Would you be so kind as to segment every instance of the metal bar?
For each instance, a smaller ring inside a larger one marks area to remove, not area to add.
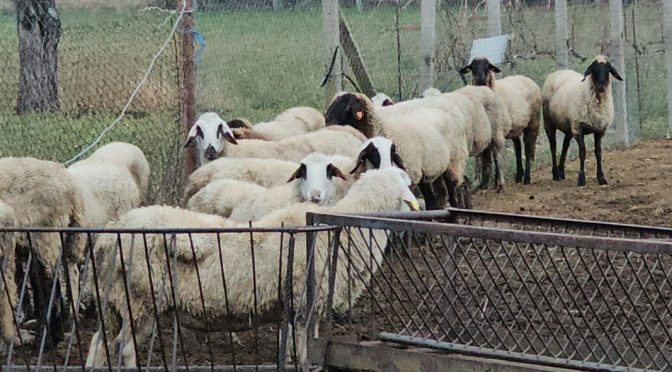
[[[189,241],[196,274],[199,293],[199,295],[203,313],[203,320],[204,324],[209,324],[208,312],[206,308],[202,283],[198,265],[198,260],[196,256],[193,240],[192,234],[188,234]],[[205,333],[205,339],[208,351],[210,358],[210,362],[211,368],[214,368],[214,356],[211,343],[209,334],[210,332],[206,330]]]
[[[221,238],[220,234],[217,234],[217,241],[218,255],[223,288],[224,292],[225,306],[227,316],[230,316],[231,313],[229,304],[228,291],[226,279],[224,270],[222,250],[221,242]],[[236,370],[236,355],[234,341],[232,332],[228,332],[229,337],[229,341],[231,346],[232,359],[234,371]]]
[[[121,267],[123,282],[125,293],[127,308],[131,329],[133,345],[136,358],[139,358],[139,352],[136,337],[136,331],[130,297],[130,293],[127,276],[128,276],[126,268],[121,239],[121,235],[117,233],[117,241],[119,250]],[[131,261],[133,256],[133,236],[129,253]],[[122,341],[120,353],[120,359],[124,346],[123,344],[124,338],[122,335],[121,341]],[[138,372],[141,372],[140,364],[138,361],[137,366]],[[129,266],[132,270],[132,260]]]
[[[284,228],[280,227],[266,228],[268,227],[257,227],[251,228],[247,227],[227,228],[182,228],[178,227],[174,228],[95,228],[73,227],[0,227],[0,232],[31,233],[89,233],[96,234],[100,233],[115,234],[140,234],[144,233],[153,234],[160,234],[215,233],[247,233],[251,232],[260,233],[266,232],[271,233],[277,233],[281,232],[290,233],[320,232],[334,230],[339,226],[321,224],[317,226],[293,227],[295,228],[288,227]]]
[[[258,303],[257,284],[256,265],[255,256],[254,233],[251,231],[249,233],[249,238],[251,254],[252,271],[253,291],[253,314],[255,318],[258,316]],[[254,331],[254,360],[256,365],[260,364],[259,363],[258,358],[259,351],[258,353],[259,346],[258,321],[255,320],[253,325]],[[252,221],[249,221],[249,225],[250,229],[252,228]]]
[[[491,358],[549,366],[563,368],[575,368],[585,370],[605,371],[603,370],[630,372],[640,371],[644,372],[644,369],[629,368],[590,362],[578,361],[557,358],[537,355],[532,355],[509,351],[503,351],[492,349],[463,345],[426,339],[383,332],[379,336],[379,340],[413,346],[426,347],[456,353],[481,357]]]
[[[235,371],[246,372],[258,370],[261,371],[276,371],[276,365],[225,365],[223,366],[215,366],[214,368],[207,366],[177,366],[170,371],[181,372],[226,372]],[[3,369],[4,372],[55,372],[54,366],[43,366],[39,369],[35,366],[31,365],[29,369],[27,366],[11,366]],[[83,372],[81,367],[70,366],[63,368],[58,368],[58,372]],[[150,372],[160,372],[164,371],[163,367],[143,367],[143,371]],[[108,372],[108,368],[87,368],[85,372]],[[137,372],[137,368],[120,368],[119,372]],[[298,369],[289,367],[289,371],[298,371]]]
[[[154,288],[152,272],[152,268],[149,259],[149,254],[146,234],[142,234],[143,236],[143,242],[145,255],[145,259],[147,267],[148,273],[148,279],[150,287],[150,290],[155,318],[155,327],[158,333],[159,343],[164,370],[166,372],[168,371],[168,365],[165,353],[165,349],[163,341],[161,328],[159,324],[159,315],[158,308],[156,300],[156,296],[154,292]],[[148,359],[151,358],[151,354],[148,355]]]
[[[397,231],[413,231],[427,233],[452,235],[466,238],[485,239],[504,241],[515,241],[533,244],[544,244],[551,241],[559,245],[600,250],[621,251],[629,251],[643,253],[655,253],[672,255],[672,243],[652,240],[645,240],[614,238],[569,235],[554,233],[544,233],[533,231],[524,231],[446,224],[427,222],[393,220],[378,218],[368,218],[333,214],[335,215],[320,215],[320,221],[335,225],[346,225],[374,229],[385,229]]]

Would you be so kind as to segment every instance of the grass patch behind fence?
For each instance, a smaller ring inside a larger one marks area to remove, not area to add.
[[[19,116],[13,113],[18,87],[18,57],[15,15],[11,12],[0,13],[0,66],[4,72],[0,92],[0,156],[27,155],[60,161],[67,160],[82,149],[116,116],[168,34],[173,20],[164,13],[133,9],[63,8],[60,15],[64,29],[59,48],[59,91],[63,113]],[[326,96],[324,89],[319,87],[328,62],[323,41],[321,10],[316,4],[296,9],[276,11],[268,9],[227,9],[195,13],[195,27],[205,38],[205,47],[197,46],[197,104],[199,112],[215,109],[225,118],[245,117],[255,122],[270,119],[286,108],[303,104],[324,109]],[[159,60],[149,81],[131,108],[131,114],[102,141],[123,140],[137,144],[148,154],[158,182],[177,177],[182,155],[177,137],[182,135],[177,123],[179,111],[175,44],[171,45]],[[636,139],[665,136],[666,112],[664,79],[659,78],[663,63],[662,45],[655,44],[662,34],[659,4],[643,2],[636,6],[638,42],[646,47],[637,53],[639,70],[634,67],[635,48],[627,47],[628,101],[642,103],[632,117],[638,118]],[[352,8],[343,8],[376,89],[397,97],[397,58],[394,7],[378,6],[360,13]],[[409,5],[400,14],[402,98],[418,93],[416,83],[419,75],[419,9]],[[506,33],[524,21],[523,33],[514,35],[512,47],[524,49],[533,44],[540,50],[553,50],[553,13],[540,8],[526,8],[517,18],[506,16],[503,25]],[[589,58],[600,52],[600,41],[608,24],[606,6],[572,6],[569,10],[571,27],[576,38],[574,48]],[[456,28],[448,20],[458,12],[439,8],[437,54],[446,52],[445,35],[480,33],[485,21],[481,14],[469,25],[474,31]],[[555,62],[549,58],[540,56],[533,60],[518,60],[515,68],[505,66],[504,74],[519,73],[529,76],[540,84],[548,73],[554,70]],[[446,91],[462,85],[454,72],[439,65],[437,87]],[[537,149],[536,165],[549,163],[548,147],[542,128]],[[514,170],[514,158],[509,145],[505,170],[510,176]],[[571,57],[571,67],[580,71],[588,64]],[[632,8],[626,8],[626,28],[631,24],[628,18]],[[576,146],[572,145],[570,155],[574,156]],[[630,82],[639,82],[639,90]]]

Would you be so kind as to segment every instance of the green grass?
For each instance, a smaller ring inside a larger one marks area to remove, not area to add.
[[[3,76],[0,92],[0,156],[27,155],[65,162],[88,144],[119,112],[169,31],[172,22],[163,14],[126,9],[68,9],[61,9],[63,32],[59,47],[59,89],[62,113],[15,116],[14,109],[18,87],[18,57],[15,15],[10,12],[0,13],[0,66]],[[225,118],[245,117],[255,122],[269,119],[290,106],[308,105],[324,109],[326,93],[319,85],[329,59],[323,45],[321,8],[310,4],[299,9],[276,11],[265,9],[227,9],[196,13],[195,27],[204,35],[207,43],[197,64],[197,111],[216,110]],[[138,144],[147,154],[154,170],[153,184],[160,186],[176,183],[183,154],[181,148],[175,45],[171,44],[157,64],[151,78],[131,108],[133,115],[124,119],[103,141],[122,140]],[[628,47],[626,55],[629,102],[642,102],[641,108],[631,111],[637,140],[665,135],[666,117],[665,86],[661,74],[663,54],[658,51],[661,28],[660,4],[641,2],[637,7],[626,9],[626,25],[629,44],[633,42],[631,12],[635,9],[638,43],[645,47],[637,54],[639,69],[635,69],[635,50]],[[344,11],[376,88],[397,98],[397,58],[394,7],[378,6],[360,13],[349,7]],[[466,58],[472,37],[483,37],[484,14],[461,24],[448,21],[459,11],[440,9],[437,18],[437,87],[447,91],[462,86],[453,68],[458,64],[454,57]],[[504,15],[503,29],[514,35],[510,46],[513,54],[529,55],[532,50],[553,51],[553,14],[539,7]],[[608,30],[608,8],[603,6],[572,6],[569,11],[570,27],[576,36],[575,49],[589,58],[600,52],[602,40]],[[400,15],[402,99],[417,94],[416,82],[419,76],[419,9],[409,5]],[[556,64],[552,59],[541,56],[533,60],[517,60],[515,67],[505,65],[504,74],[518,73],[528,75],[540,84]],[[537,148],[537,164],[548,164],[548,147],[542,130]],[[571,57],[571,67],[581,72],[588,63]],[[507,149],[507,174],[513,174],[513,157]],[[458,36],[458,45],[449,44],[452,36]],[[169,200],[169,196],[157,196],[156,200]]]

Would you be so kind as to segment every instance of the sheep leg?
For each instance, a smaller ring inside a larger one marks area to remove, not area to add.
[[[536,131],[535,131],[529,127],[524,130],[525,159],[526,162],[525,167],[524,179],[523,183],[526,185],[531,183],[531,163],[534,158],[535,145],[536,139]]]
[[[425,200],[426,210],[433,210],[438,209],[432,190],[431,186],[430,184],[423,181],[422,181],[418,183],[418,186]]]
[[[495,188],[498,193],[504,191],[504,173],[502,170],[503,160],[502,151],[493,152],[496,179],[495,180]]]
[[[446,186],[448,194],[449,203],[451,207],[459,208],[460,205],[457,199],[457,182],[454,178],[450,172],[444,172],[441,178],[442,178]]]
[[[100,330],[94,334],[92,338],[87,356],[85,367],[88,368],[98,368],[103,366],[106,360],[102,336],[102,331]]]
[[[560,162],[558,170],[558,174],[560,179],[563,180],[565,179],[565,164],[566,158],[571,141],[572,137],[571,136],[566,134],[564,136],[562,148],[560,158]]]
[[[432,190],[434,194],[436,205],[437,203],[437,208],[443,208],[446,206],[447,200],[450,196],[450,191],[447,187],[442,177],[440,176],[435,179],[432,183]]]
[[[559,176],[558,169],[556,154],[556,131],[554,128],[550,128],[546,127],[545,129],[549,143],[552,160],[552,176],[554,181],[558,181],[560,180]]]
[[[578,186],[586,186],[585,173],[585,163],[586,151],[583,132],[580,132],[575,135],[579,148],[580,167],[578,179]]]
[[[604,133],[594,133],[595,150],[595,154],[597,166],[597,179],[599,185],[607,185],[608,183],[604,175],[602,165],[602,154],[601,141]]]
[[[523,182],[524,173],[529,177],[529,172],[523,172],[522,155],[522,148],[521,139],[518,137],[513,137],[512,141],[514,145],[516,160],[516,170],[515,183],[519,183]]]

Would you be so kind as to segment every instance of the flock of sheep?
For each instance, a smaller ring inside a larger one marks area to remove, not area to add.
[[[516,156],[516,182],[530,183],[530,171],[542,114],[553,157],[553,180],[563,179],[567,149],[573,137],[579,144],[581,164],[578,185],[584,185],[585,134],[594,133],[598,183],[607,184],[602,170],[600,140],[614,117],[609,76],[622,79],[604,56],[597,56],[583,75],[567,69],[550,74],[541,90],[531,79],[517,75],[495,80],[498,68],[483,58],[476,58],[461,71],[473,75],[473,84],[445,94],[430,88],[420,98],[396,103],[383,94],[371,98],[353,92],[336,95],[324,115],[310,107],[294,107],[280,114],[273,121],[254,125],[242,118],[225,122],[215,113],[203,113],[188,133],[187,145],[194,143],[199,167],[189,177],[182,204],[185,208],[146,205],[150,167],[142,151],[134,145],[117,142],[102,146],[89,157],[65,169],[61,164],[29,158],[1,158],[0,168],[0,227],[20,226],[142,228],[211,228],[248,227],[251,220],[255,227],[304,226],[306,212],[337,213],[362,213],[419,210],[416,185],[428,210],[451,206],[470,207],[470,183],[465,174],[467,158],[475,157],[475,183],[487,188],[494,163],[495,187],[503,191],[502,152],[506,138],[513,140]],[[17,305],[16,278],[22,278],[24,264],[31,259],[35,275],[30,275],[35,315],[56,342],[62,339],[67,310],[57,304],[51,312],[45,302],[54,287],[78,305],[88,306],[95,291],[106,294],[106,309],[102,312],[113,348],[127,367],[136,367],[135,343],[143,344],[154,330],[154,315],[176,310],[197,330],[241,331],[250,327],[252,314],[267,323],[279,316],[277,290],[286,270],[286,259],[281,259],[279,234],[259,233],[254,235],[255,257],[250,258],[249,236],[237,234],[148,235],[141,244],[134,235],[93,234],[97,284],[93,282],[86,249],[87,237],[82,234],[0,233],[6,295],[0,296],[0,323],[5,342],[13,342],[19,334],[15,326],[23,309]],[[347,306],[348,293],[356,299],[369,277],[369,254],[380,264],[383,253],[366,251],[348,258],[361,277],[349,285],[346,260],[337,261],[334,306],[338,312]],[[102,366],[106,359],[100,330],[92,337],[86,366]],[[292,279],[295,291],[300,294],[305,280],[306,251],[297,249]],[[314,252],[316,267],[323,267],[328,259],[327,233],[317,233]],[[175,291],[155,288],[169,270],[179,277]],[[342,243],[357,247],[367,247],[362,237],[341,235]],[[560,162],[556,161],[555,130],[565,133]],[[320,310],[326,301],[326,280],[317,291]],[[387,236],[382,232],[373,232],[378,245],[385,247]],[[296,234],[296,244],[305,245],[305,235]],[[127,324],[133,318],[135,338]],[[256,288],[253,292],[251,272],[255,273]]]

